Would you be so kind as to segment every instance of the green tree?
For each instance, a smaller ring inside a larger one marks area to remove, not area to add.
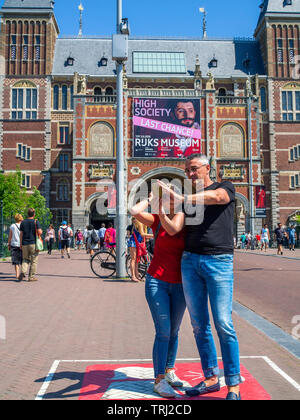
[[[21,173],[18,169],[16,172],[7,174],[0,174],[0,198],[3,202],[3,214],[4,218],[10,218],[12,214],[20,213],[24,215],[27,204],[27,198],[26,189],[21,187]]]
[[[52,217],[52,215],[50,211],[46,206],[46,200],[41,194],[39,190],[38,190],[34,185],[32,194],[28,195],[27,198],[27,208],[34,208],[36,212],[36,217],[43,226],[46,226],[50,224]]]

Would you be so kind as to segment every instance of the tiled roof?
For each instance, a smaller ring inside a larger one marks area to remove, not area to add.
[[[264,0],[260,7],[261,7],[261,13],[259,19],[259,23],[263,17],[266,16],[275,16],[279,14],[285,16],[297,14],[300,14],[300,0],[292,0],[291,4],[286,4],[289,3],[285,0]]]
[[[146,77],[157,77],[174,76],[178,77],[192,75],[195,69],[196,56],[198,55],[203,76],[206,76],[207,72],[211,71],[215,77],[242,77],[251,74],[265,74],[258,43],[252,40],[195,40],[191,39],[187,40],[173,39],[137,39],[131,38],[129,41],[129,58],[126,64],[127,76]],[[77,72],[81,74],[103,76],[115,76],[115,71],[116,67],[111,58],[112,50],[112,42],[110,38],[61,37],[57,39],[54,58],[53,75],[71,75]],[[133,73],[132,68],[132,54],[134,51],[155,52],[184,52],[186,59],[186,68],[187,72],[183,75],[179,74],[148,74]],[[108,65],[104,68],[97,64],[104,55],[108,60]],[[218,68],[210,68],[210,62],[215,57],[218,61]],[[66,66],[66,61],[68,57],[72,57],[75,61],[73,66]],[[249,61],[249,67],[245,67],[245,61],[248,57]]]
[[[3,5],[2,7],[3,11],[8,11],[5,9],[53,9],[54,2],[51,0],[5,0]]]

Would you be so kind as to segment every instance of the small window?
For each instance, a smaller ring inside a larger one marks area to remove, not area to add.
[[[295,187],[295,176],[290,176],[290,188],[294,189]]]
[[[298,158],[298,150],[297,146],[295,147],[294,148],[294,160],[298,160],[299,156]]]
[[[290,161],[294,161],[294,149],[290,149]]]
[[[69,168],[69,155],[67,154],[60,154],[59,157],[59,171],[62,172],[67,172]]]
[[[266,89],[265,87],[261,87],[260,90],[261,107],[261,112],[266,112],[267,108],[266,103]]]
[[[299,174],[296,174],[295,177],[295,186],[298,187],[299,187]]]
[[[23,174],[21,176],[21,186],[27,189],[30,189],[31,187],[31,175]]]
[[[69,144],[70,142],[70,136],[69,129],[69,125],[61,125],[59,128],[59,144]]]

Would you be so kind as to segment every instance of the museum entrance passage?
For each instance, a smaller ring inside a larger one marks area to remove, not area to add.
[[[93,229],[99,230],[101,227],[102,223],[104,223],[106,228],[108,227],[108,223],[111,222],[115,225],[115,213],[110,213],[109,209],[106,214],[101,214],[101,212],[99,212],[97,207],[98,207],[99,203],[99,201],[97,206],[97,204],[98,199],[93,202],[90,209],[89,219],[89,223],[95,228]],[[104,199],[103,202],[104,205],[107,209],[107,199]]]

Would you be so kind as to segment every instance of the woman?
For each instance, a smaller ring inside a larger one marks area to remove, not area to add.
[[[55,241],[55,232],[52,224],[50,224],[49,227],[46,232],[45,240],[47,244],[48,253],[50,256],[53,248],[53,245]]]
[[[93,225],[88,225],[87,228],[87,249],[90,256],[91,258],[94,254],[94,250],[98,248],[99,245],[100,247],[100,239],[99,239],[97,231],[95,230]]]
[[[108,222],[108,227],[105,232],[104,239],[104,243],[105,249],[109,249],[110,251],[115,252],[116,242],[116,231],[113,227],[113,223],[112,222]]]
[[[21,273],[20,268],[22,264],[22,250],[20,247],[20,225],[23,220],[23,216],[20,214],[16,214],[15,217],[15,223],[10,226],[9,236],[8,241],[8,249],[10,250],[11,254],[11,259],[12,265],[15,265],[16,280],[20,282],[19,278]]]
[[[130,255],[130,261],[131,279],[133,282],[137,282],[141,281],[138,269],[137,252],[137,242],[142,243],[146,239],[154,236],[147,233],[147,227],[134,218],[132,218],[132,224],[130,228],[130,236],[128,242],[128,247]]]
[[[184,248],[184,230],[176,233],[173,226],[182,225],[183,214],[175,211],[175,202],[171,199],[169,215],[165,215],[163,204],[166,199],[165,195],[160,200],[151,193],[148,200],[143,200],[131,209],[131,214],[139,221],[152,229],[154,236],[154,255],[147,273],[145,293],[155,326],[156,334],[153,349],[153,361],[155,378],[154,391],[166,398],[171,398],[177,395],[172,387],[179,387],[184,384],[175,375],[175,363],[178,345],[178,333],[186,307],[181,280],[181,258]],[[145,212],[150,203],[158,208],[158,215]]]
[[[75,234],[75,241],[77,248],[77,250],[81,250],[81,248],[83,244],[83,234],[80,229],[77,229],[76,233]]]

